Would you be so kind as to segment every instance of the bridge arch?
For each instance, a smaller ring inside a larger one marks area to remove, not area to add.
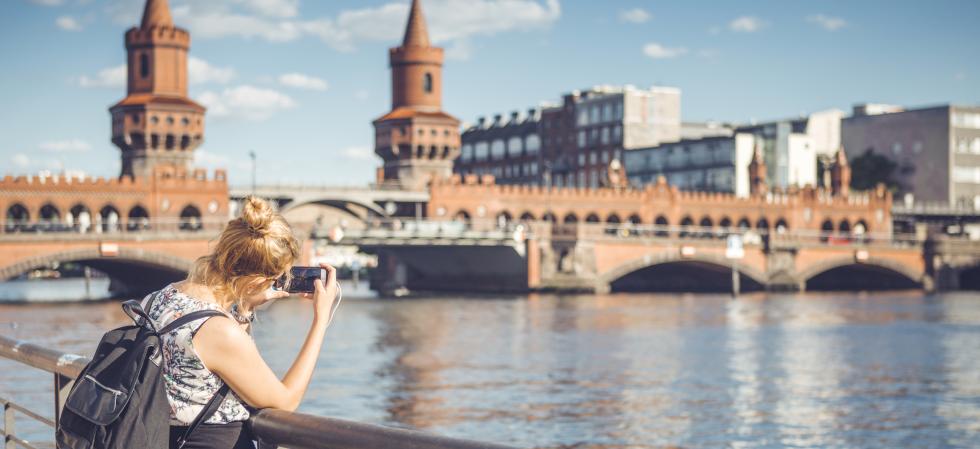
[[[120,248],[116,256],[104,257],[97,248],[93,248],[76,249],[44,254],[19,260],[0,267],[0,281],[9,279],[34,269],[57,263],[73,262],[96,269],[105,273],[112,279],[115,290],[119,293],[134,295],[146,293],[160,288],[168,283],[184,279],[193,265],[193,261],[175,256],[141,249]]]
[[[677,254],[648,255],[627,261],[599,275],[599,280],[602,285],[609,285],[613,291],[731,291],[731,262],[724,258],[710,255],[700,255],[693,257],[682,257]],[[738,269],[742,290],[762,290],[765,284],[766,275],[752,267],[739,265]],[[658,269],[662,272],[654,276],[643,276],[647,274],[655,274]]]
[[[923,274],[916,271],[901,263],[884,258],[871,258],[858,262],[853,256],[830,258],[816,263],[799,271],[797,277],[807,290],[885,290],[917,288],[921,286]]]

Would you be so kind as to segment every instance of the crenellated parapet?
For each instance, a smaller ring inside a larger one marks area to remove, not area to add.
[[[849,231],[859,224],[863,232],[891,232],[891,194],[882,187],[869,192],[852,192],[847,195],[835,194],[832,190],[809,186],[801,188],[775,189],[747,197],[738,197],[732,194],[715,192],[682,191],[662,180],[639,189],[546,187],[533,185],[496,185],[492,176],[457,175],[431,184],[428,216],[437,219],[512,220],[547,220],[558,223],[598,222],[677,226],[691,226],[759,229],[768,232],[785,232],[789,230],[809,230],[819,232]]]

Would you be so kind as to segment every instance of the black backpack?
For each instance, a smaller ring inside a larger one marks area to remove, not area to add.
[[[130,300],[122,304],[123,309],[135,324],[108,331],[103,337],[93,357],[76,380],[66,400],[56,433],[57,449],[168,449],[170,437],[170,407],[165,390],[162,368],[162,342],[160,336],[194,320],[212,316],[223,316],[221,312],[213,310],[196,311],[180,317],[158,331],[138,301]],[[194,420],[179,441],[180,448],[194,429],[216,412],[228,392],[228,386],[224,384]],[[150,297],[146,306],[148,311],[159,293]]]

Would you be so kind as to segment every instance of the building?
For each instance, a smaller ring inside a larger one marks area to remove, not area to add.
[[[542,149],[541,184],[557,186],[598,187],[602,184],[610,162],[615,159],[621,160],[624,151],[680,140],[681,129],[680,110],[681,92],[678,88],[654,86],[648,89],[639,89],[632,86],[619,87],[599,86],[583,92],[577,91],[564,95],[562,104],[543,110],[541,119]]]
[[[182,230],[196,230],[209,225],[220,227],[228,218],[228,189],[225,171],[219,169],[210,180],[204,170],[191,168],[195,148],[203,142],[205,109],[187,97],[187,56],[190,40],[189,32],[173,25],[167,0],[147,0],[140,26],[129,29],[125,35],[128,72],[127,97],[110,108],[112,140],[121,150],[122,169],[118,178],[88,178],[70,174],[8,175],[0,179],[0,210],[5,210],[3,232],[99,232],[142,231],[148,228]]]
[[[706,122],[682,122],[681,127],[680,136],[682,140],[690,140],[701,139],[709,137],[733,136],[734,132],[734,127],[729,124],[711,121]]]
[[[378,183],[413,190],[423,189],[431,181],[452,176],[453,162],[460,153],[460,121],[441,110],[443,49],[431,46],[420,0],[413,0],[410,10],[402,45],[389,50],[392,84],[392,110],[373,122],[375,130],[375,152],[384,162],[378,173]]]
[[[748,171],[755,147],[755,138],[752,134],[741,133],[733,136],[711,137],[685,140],[624,152],[623,163],[631,185],[640,189],[647,184],[656,183],[661,176],[665,178],[667,183],[681,190],[731,193],[738,197],[747,197],[750,193]]]
[[[188,98],[187,59],[191,35],[185,30],[174,26],[166,0],[147,0],[140,27],[130,28],[125,35],[128,73],[127,97],[110,108],[112,120],[112,141],[122,152],[121,176],[145,177],[150,175],[155,167],[167,166],[185,171],[193,163],[193,152],[203,141],[205,108]]]
[[[851,117],[844,119],[842,127],[842,141],[849,151],[852,159],[869,151],[888,157],[899,166],[893,175],[898,184],[898,194],[909,201],[940,202],[952,205],[980,205],[980,107],[947,105],[905,110],[897,106],[881,105],[856,105]]]
[[[735,133],[748,133],[755,136],[761,148],[763,157],[767,165],[769,182],[775,187],[786,188],[793,186],[817,185],[828,186],[828,181],[822,175],[832,164],[833,158],[840,146],[840,122],[844,112],[837,110],[826,110],[796,119],[774,121],[742,126],[735,128]],[[818,165],[818,161],[822,161],[822,165]]]
[[[495,115],[491,121],[481,116],[474,125],[466,128],[462,135],[462,149],[459,157],[454,165],[454,172],[461,175],[474,174],[478,175],[493,174],[499,184],[537,184],[540,170],[540,158],[541,140],[539,132],[541,108],[533,108],[524,113],[515,111],[507,118],[501,115]]]

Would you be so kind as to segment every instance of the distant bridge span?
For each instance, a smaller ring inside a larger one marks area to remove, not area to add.
[[[301,185],[260,185],[255,188],[240,186],[231,187],[229,192],[232,200],[240,200],[252,194],[275,201],[283,214],[304,205],[318,204],[335,208],[361,219],[369,218],[350,207],[355,206],[365,209],[376,217],[387,217],[393,215],[414,216],[416,208],[424,211],[424,205],[429,199],[429,192],[425,190],[407,190],[388,188],[377,186],[355,187],[307,186]]]

